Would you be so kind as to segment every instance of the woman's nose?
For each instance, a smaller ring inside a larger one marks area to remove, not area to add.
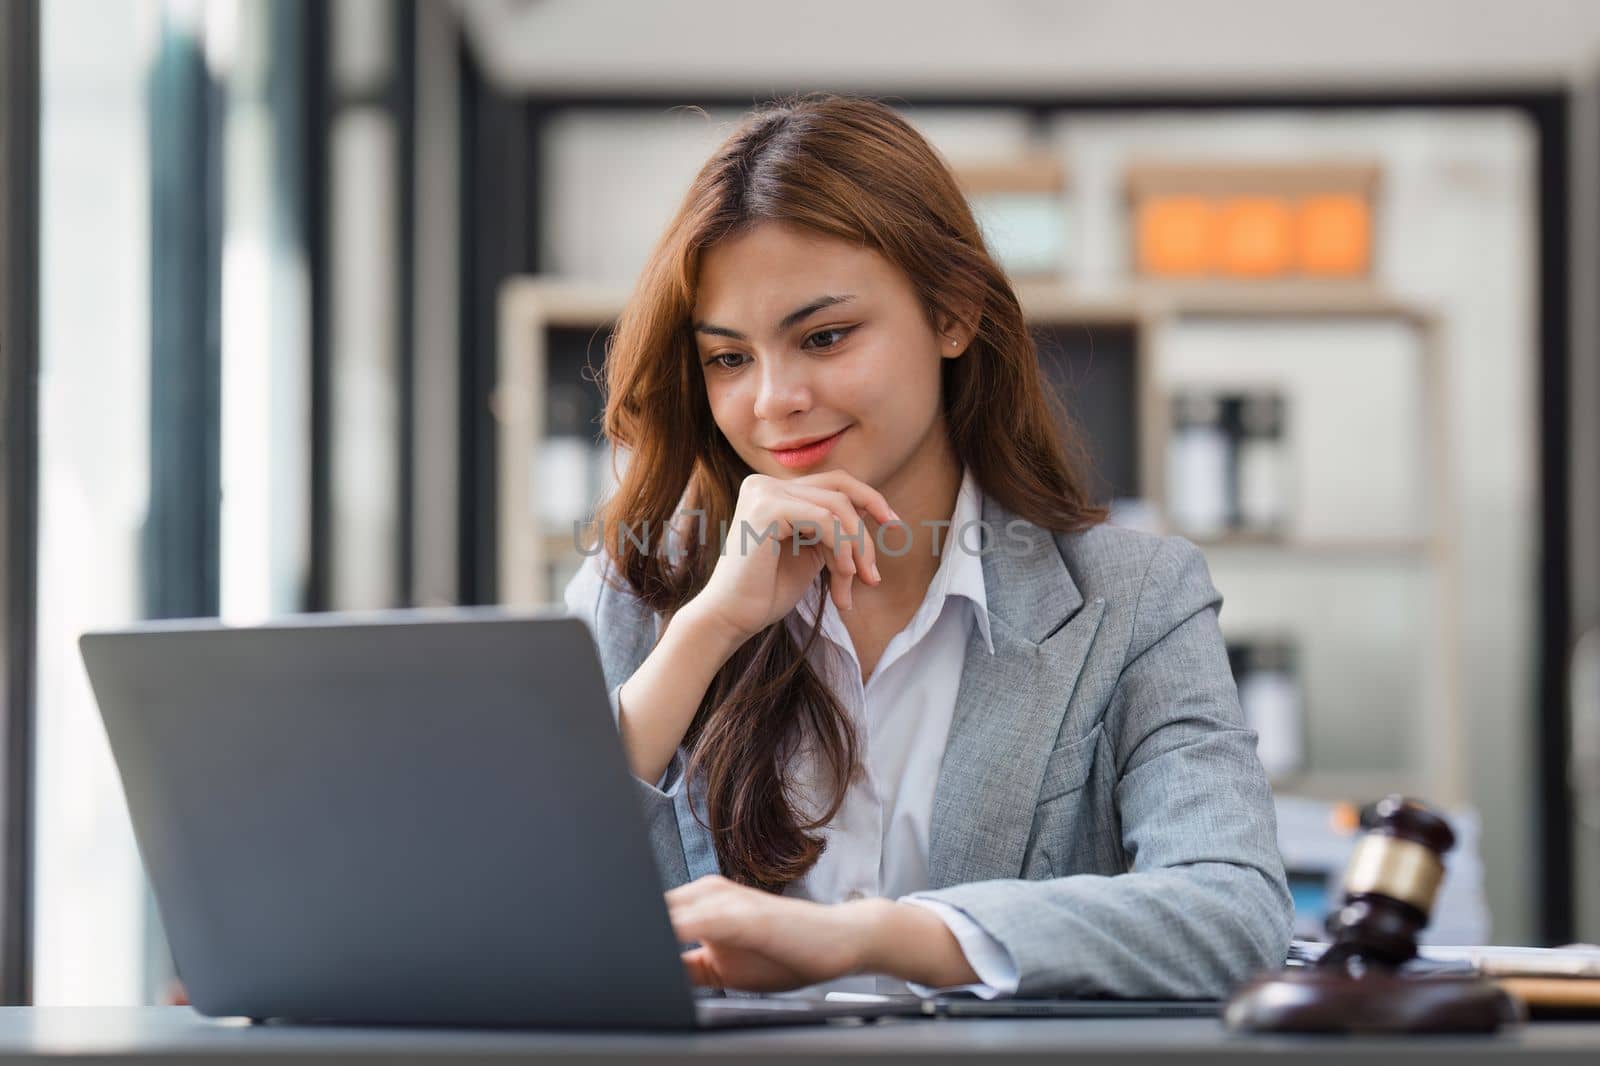
[[[781,420],[793,414],[807,410],[811,404],[811,391],[803,372],[791,366],[783,365],[785,361],[780,359],[763,360],[754,412],[756,416],[764,420]]]

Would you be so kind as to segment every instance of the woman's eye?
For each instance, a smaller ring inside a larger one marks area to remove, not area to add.
[[[837,338],[831,342],[817,346],[825,349],[833,346],[838,343],[851,332],[854,327],[824,329],[812,334],[806,340],[806,344],[819,337],[833,336]]]
[[[710,357],[705,361],[706,365],[713,365],[720,368],[729,370],[736,369],[740,364],[730,364],[722,361],[729,358],[740,359],[744,358],[742,353],[732,352],[724,352]]]

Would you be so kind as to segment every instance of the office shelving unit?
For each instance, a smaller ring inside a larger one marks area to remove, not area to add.
[[[1453,526],[1454,505],[1448,434],[1448,368],[1440,339],[1441,325],[1434,314],[1361,284],[1285,283],[1280,286],[1253,284],[1247,287],[1179,287],[1151,292],[1158,332],[1151,339],[1153,390],[1165,395],[1182,374],[1172,332],[1195,322],[1286,323],[1312,329],[1321,324],[1379,323],[1401,329],[1411,340],[1417,380],[1415,419],[1415,482],[1423,494],[1419,529],[1371,535],[1355,531],[1330,534],[1291,529],[1283,535],[1228,534],[1195,538],[1217,571],[1251,568],[1278,571],[1404,570],[1425,575],[1431,586],[1426,621],[1418,637],[1419,707],[1405,721],[1390,723],[1395,743],[1410,742],[1405,772],[1306,770],[1275,781],[1279,792],[1333,800],[1375,797],[1391,790],[1423,795],[1452,808],[1467,803],[1466,738],[1462,692],[1461,575]],[[1154,454],[1165,454],[1168,423],[1164,417],[1151,420],[1147,436]],[[1285,362],[1314,355],[1284,352]],[[1155,499],[1164,499],[1164,486],[1155,482]],[[1164,466],[1152,471],[1164,478]]]
[[[1418,664],[1422,707],[1405,718],[1412,745],[1405,771],[1308,770],[1276,780],[1278,792],[1321,799],[1360,800],[1401,789],[1450,805],[1466,802],[1464,740],[1460,691],[1459,572],[1449,516],[1453,513],[1446,433],[1445,372],[1435,316],[1359,282],[1139,282],[1112,296],[1087,296],[1055,281],[1023,281],[1016,287],[1025,312],[1040,339],[1047,378],[1072,393],[1114,378],[1108,397],[1121,408],[1086,426],[1093,446],[1116,454],[1111,488],[1151,504],[1163,533],[1169,398],[1182,369],[1171,366],[1174,333],[1195,322],[1264,322],[1373,321],[1398,325],[1414,337],[1420,384],[1419,480],[1427,485],[1425,528],[1415,535],[1230,535],[1195,539],[1217,567],[1397,566],[1422,568],[1434,590],[1426,653]],[[536,456],[547,430],[546,396],[556,373],[566,385],[580,362],[599,367],[607,335],[628,294],[619,288],[530,276],[511,279],[501,290],[499,305],[499,378],[493,401],[498,439],[500,600],[509,605],[559,604],[566,577],[582,562],[571,531],[551,532],[541,515]],[[1069,350],[1086,337],[1092,368]],[[1104,441],[1130,422],[1134,428],[1126,441]],[[1068,395],[1068,405],[1089,414],[1079,395]],[[598,410],[598,388],[586,381]],[[1094,344],[1100,338],[1119,338],[1117,344]],[[585,359],[573,361],[575,341]]]

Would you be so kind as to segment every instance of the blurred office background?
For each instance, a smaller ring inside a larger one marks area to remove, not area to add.
[[[625,461],[599,436],[593,367],[645,254],[698,165],[750,105],[778,93],[823,89],[866,91],[900,107],[953,164],[1024,299],[1048,374],[1089,429],[1117,522],[1187,535],[1206,548],[1240,691],[1280,799],[1280,834],[1305,932],[1315,932],[1360,803],[1400,789],[1445,805],[1462,834],[1435,938],[1549,945],[1600,934],[1600,318],[1600,6],[1582,1],[1083,0],[1058,2],[581,3],[576,0],[8,0],[0,9],[0,361],[4,370],[4,862],[0,993],[45,1004],[166,1002],[174,977],[75,641],[82,630],[146,617],[216,615],[244,622],[284,612],[411,605],[555,602],[579,558],[572,533]]]

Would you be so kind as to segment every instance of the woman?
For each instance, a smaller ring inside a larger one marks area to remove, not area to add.
[[[1042,378],[1019,305],[945,163],[895,111],[867,99],[813,94],[757,110],[706,163],[648,262],[607,350],[605,433],[631,453],[618,488],[597,514],[591,556],[567,590],[567,605],[594,627],[623,743],[643,797],[672,919],[696,984],[768,992],[885,974],[852,987],[1140,997],[1214,997],[1285,955],[1291,914],[1268,785],[1242,718],[1216,619],[1220,601],[1200,552],[1185,540],[1110,528],[1085,487],[1076,433]]]

